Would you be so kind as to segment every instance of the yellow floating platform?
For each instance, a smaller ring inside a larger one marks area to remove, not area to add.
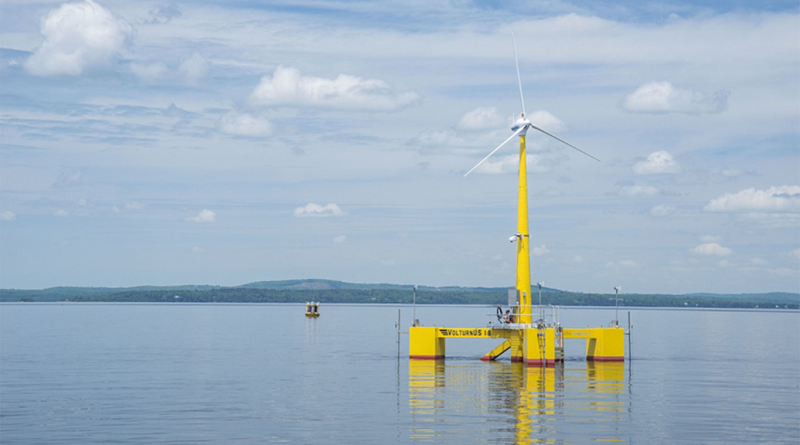
[[[409,355],[411,359],[436,360],[445,358],[446,338],[491,338],[504,339],[501,344],[480,359],[486,361],[493,360],[510,349],[512,362],[522,362],[528,365],[541,367],[554,366],[557,361],[563,361],[563,339],[586,339],[586,359],[590,361],[624,361],[624,330],[620,327],[573,329],[557,327],[539,327],[532,325],[520,325],[513,327],[489,328],[452,328],[412,326],[409,332],[410,342]]]

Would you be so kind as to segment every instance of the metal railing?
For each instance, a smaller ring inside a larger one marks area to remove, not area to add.
[[[500,320],[496,320],[498,313],[486,314],[492,318],[489,324],[497,328],[496,321],[500,322],[500,327],[506,326],[511,328],[534,327],[547,327],[560,328],[560,306],[546,305],[541,305],[521,306],[518,305],[514,306],[506,306],[515,319],[515,323],[505,323]],[[531,311],[532,323],[519,323],[520,308],[530,307]],[[502,308],[500,305],[498,308]]]

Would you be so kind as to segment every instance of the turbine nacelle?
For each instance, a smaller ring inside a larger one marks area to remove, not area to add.
[[[511,128],[511,130],[515,132],[521,128],[523,129],[517,134],[521,135],[525,135],[527,131],[528,127],[532,125],[530,121],[523,114],[520,118],[515,121]]]

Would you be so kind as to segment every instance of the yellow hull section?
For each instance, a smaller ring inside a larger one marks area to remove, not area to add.
[[[558,334],[553,327],[542,328],[530,327],[491,329],[492,328],[448,328],[413,326],[409,330],[410,344],[409,355],[411,359],[424,359],[433,360],[446,358],[446,338],[501,338],[505,341],[484,356],[481,360],[493,360],[506,351],[510,349],[512,361],[525,363],[530,366],[554,366],[556,361],[563,360],[563,354],[557,354],[564,344],[558,340]],[[618,327],[602,328],[571,329],[561,329],[561,339],[586,339],[586,359],[590,361],[624,361],[624,330]]]

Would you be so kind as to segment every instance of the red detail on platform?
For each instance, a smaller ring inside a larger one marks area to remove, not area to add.
[[[603,362],[614,361],[624,361],[624,357],[618,356],[587,356],[587,361],[599,361]]]
[[[496,359],[498,357],[496,356],[491,356],[487,355],[482,357],[481,356],[480,360],[485,361],[491,361]]]
[[[511,360],[511,362],[523,362],[525,361],[524,357],[513,357],[512,355]]]
[[[427,360],[436,360],[443,359],[446,357],[443,355],[410,355],[409,357],[410,359]]]
[[[526,360],[526,365],[533,367],[555,367],[555,362],[557,361],[548,359],[544,360],[540,359],[530,359]]]

